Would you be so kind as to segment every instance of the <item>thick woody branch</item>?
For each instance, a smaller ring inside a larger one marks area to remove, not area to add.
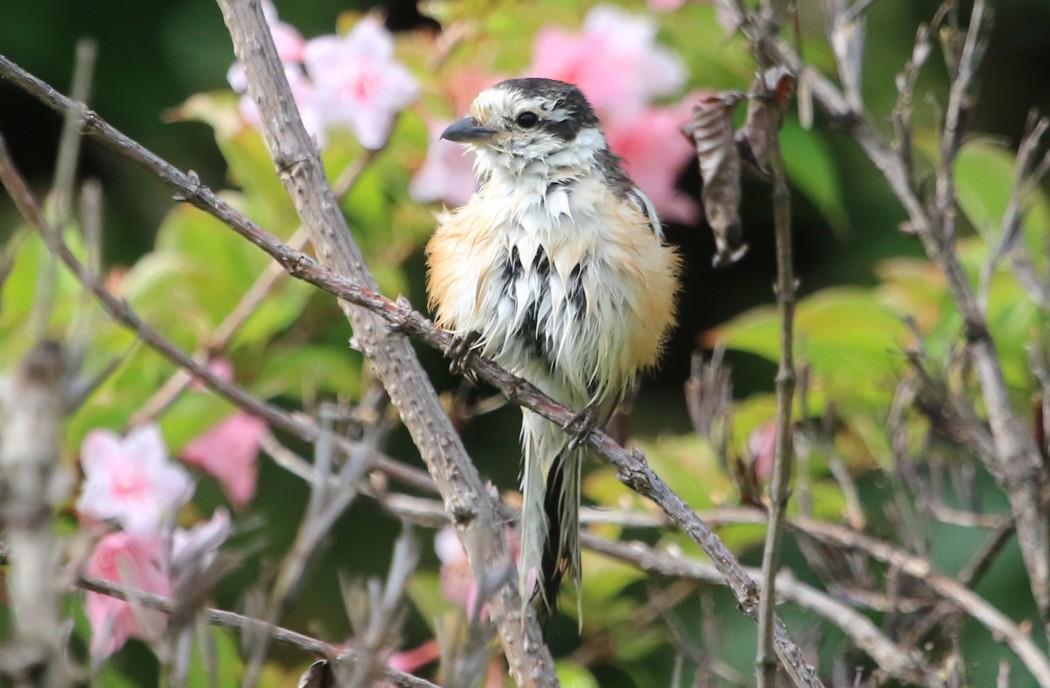
[[[354,330],[353,345],[369,358],[376,374],[388,392],[454,518],[474,572],[480,580],[488,570],[505,566],[510,560],[495,506],[444,410],[409,341],[373,311],[342,300],[341,305]],[[377,288],[326,178],[317,151],[298,114],[293,97],[258,0],[218,0],[237,55],[245,67],[249,91],[261,114],[266,142],[277,171],[323,264],[375,293]],[[492,598],[489,609],[517,685],[546,686],[558,684],[553,662],[534,617],[520,619],[521,602],[517,589],[508,585]]]
[[[209,213],[281,263],[290,274],[378,315],[395,330],[418,337],[421,341],[441,350],[447,350],[453,338],[413,309],[406,300],[393,301],[324,267],[302,252],[292,250],[221,200],[192,173],[184,173],[118,131],[93,112],[88,110],[85,119],[85,133],[149,170],[175,191],[179,198]],[[649,468],[641,454],[628,452],[606,434],[595,431],[587,439],[600,455],[617,467],[620,481],[660,506],[672,521],[698,543],[725,577],[742,610],[753,620],[757,612],[757,590],[739,562],[707,525]],[[510,374],[488,359],[472,356],[466,365],[478,376],[501,390],[509,400],[563,426],[575,417],[574,412],[552,400],[531,384]],[[0,75],[10,80],[49,106],[60,110],[68,106],[68,99],[0,55]],[[782,624],[778,621],[774,638],[778,654],[792,658],[788,665],[811,686],[822,685],[815,671],[804,660],[801,650],[790,639]],[[210,387],[217,389],[225,383],[198,365],[195,373]],[[471,509],[456,509],[457,502],[445,501],[454,515],[473,514]],[[450,447],[460,443],[454,435],[444,435],[439,439]],[[454,465],[443,459],[443,468],[450,471]],[[190,356],[183,361],[188,366],[196,365]],[[480,491],[474,504],[482,501]],[[395,333],[384,332],[387,338]]]
[[[73,685],[73,674],[63,652],[65,620],[62,615],[62,582],[53,574],[58,570],[63,544],[55,534],[52,516],[57,505],[66,498],[73,479],[61,465],[59,448],[62,426],[69,400],[69,383],[72,377],[66,352],[56,342],[44,341],[29,351],[14,371],[0,381],[0,528],[4,533],[7,557],[4,586],[10,602],[13,644],[5,648],[0,674],[13,686],[55,688]]]

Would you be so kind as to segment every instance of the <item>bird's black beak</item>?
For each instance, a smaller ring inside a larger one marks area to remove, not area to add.
[[[475,142],[487,140],[495,134],[495,130],[490,128],[480,126],[476,119],[472,117],[466,117],[455,122],[446,128],[440,138],[455,142]]]

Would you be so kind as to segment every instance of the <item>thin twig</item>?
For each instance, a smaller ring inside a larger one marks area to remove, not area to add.
[[[794,313],[797,287],[793,262],[790,193],[788,189],[785,165],[779,141],[780,122],[774,117],[768,122],[766,166],[772,177],[772,197],[777,274],[774,290],[780,317],[779,342],[780,356],[775,382],[776,406],[776,434],[773,472],[769,487],[769,518],[763,552],[761,596],[758,614],[758,635],[756,653],[756,669],[759,688],[775,687],[777,665],[774,652],[773,631],[778,562],[787,505],[790,497],[793,456],[793,405],[796,376],[793,353]],[[773,98],[764,75],[769,74],[772,66],[759,45],[775,35],[771,6],[763,4],[763,19],[755,21],[750,37],[760,72],[760,92],[751,97]]]
[[[996,637],[1005,641],[1021,660],[1041,687],[1050,688],[1050,660],[1034,643],[1029,634],[996,608],[957,580],[938,572],[928,560],[906,553],[867,535],[839,526],[801,518],[792,521],[791,525],[818,541],[836,546],[845,546],[861,551],[877,560],[894,567],[929,586],[934,592],[951,601],[971,617],[986,627]]]
[[[300,649],[320,657],[345,659],[354,662],[359,654],[357,648],[331,644],[282,627],[270,625],[253,618],[224,610],[205,608],[203,613],[212,625],[240,630],[267,633],[277,642]],[[149,593],[98,578],[83,576],[77,581],[78,588],[128,601],[133,600],[142,607],[160,611],[170,615],[180,609],[178,601],[159,595]],[[440,688],[436,684],[409,674],[388,668],[382,674],[384,679],[402,688]]]
[[[50,220],[56,227],[63,228],[72,216],[73,202],[76,191],[76,176],[81,144],[81,128],[83,124],[85,106],[89,101],[91,92],[97,53],[97,43],[92,39],[82,39],[77,42],[70,96],[71,102],[78,104],[66,111],[60,136],[57,158],[52,186],[51,215]]]
[[[917,652],[903,650],[878,629],[872,621],[849,606],[796,579],[790,572],[780,572],[777,581],[777,589],[780,596],[830,622],[851,638],[854,644],[875,660],[881,668],[896,679],[923,686],[945,686],[934,669],[927,664]],[[660,551],[638,542],[626,543],[609,541],[589,533],[581,533],[581,543],[588,549],[631,563],[647,572],[696,580],[719,585],[724,584],[724,579],[714,567],[669,551]],[[748,574],[757,582],[764,579],[764,572],[749,568]]]

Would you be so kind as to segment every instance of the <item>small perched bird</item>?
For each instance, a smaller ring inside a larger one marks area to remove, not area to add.
[[[579,413],[572,427],[563,428],[523,408],[521,439],[523,447],[520,585],[524,595],[532,571],[546,610],[553,611],[561,579],[566,573],[579,587],[581,571],[578,533],[581,471],[586,436],[593,427],[603,427],[640,372],[655,365],[674,319],[679,267],[678,255],[667,245],[652,203],[622,171],[618,157],[609,151],[600,123],[581,91],[571,84],[539,77],[507,80],[479,93],[465,117],[449,126],[441,137],[465,144],[476,153],[475,174],[481,187],[464,206],[438,215],[438,228],[427,245],[429,302],[439,324],[457,335],[452,359],[476,349]]]

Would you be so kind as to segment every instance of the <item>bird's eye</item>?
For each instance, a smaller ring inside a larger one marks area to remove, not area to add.
[[[539,116],[535,113],[530,111],[526,111],[519,114],[516,118],[516,123],[523,128],[530,128],[534,126],[539,122]]]

